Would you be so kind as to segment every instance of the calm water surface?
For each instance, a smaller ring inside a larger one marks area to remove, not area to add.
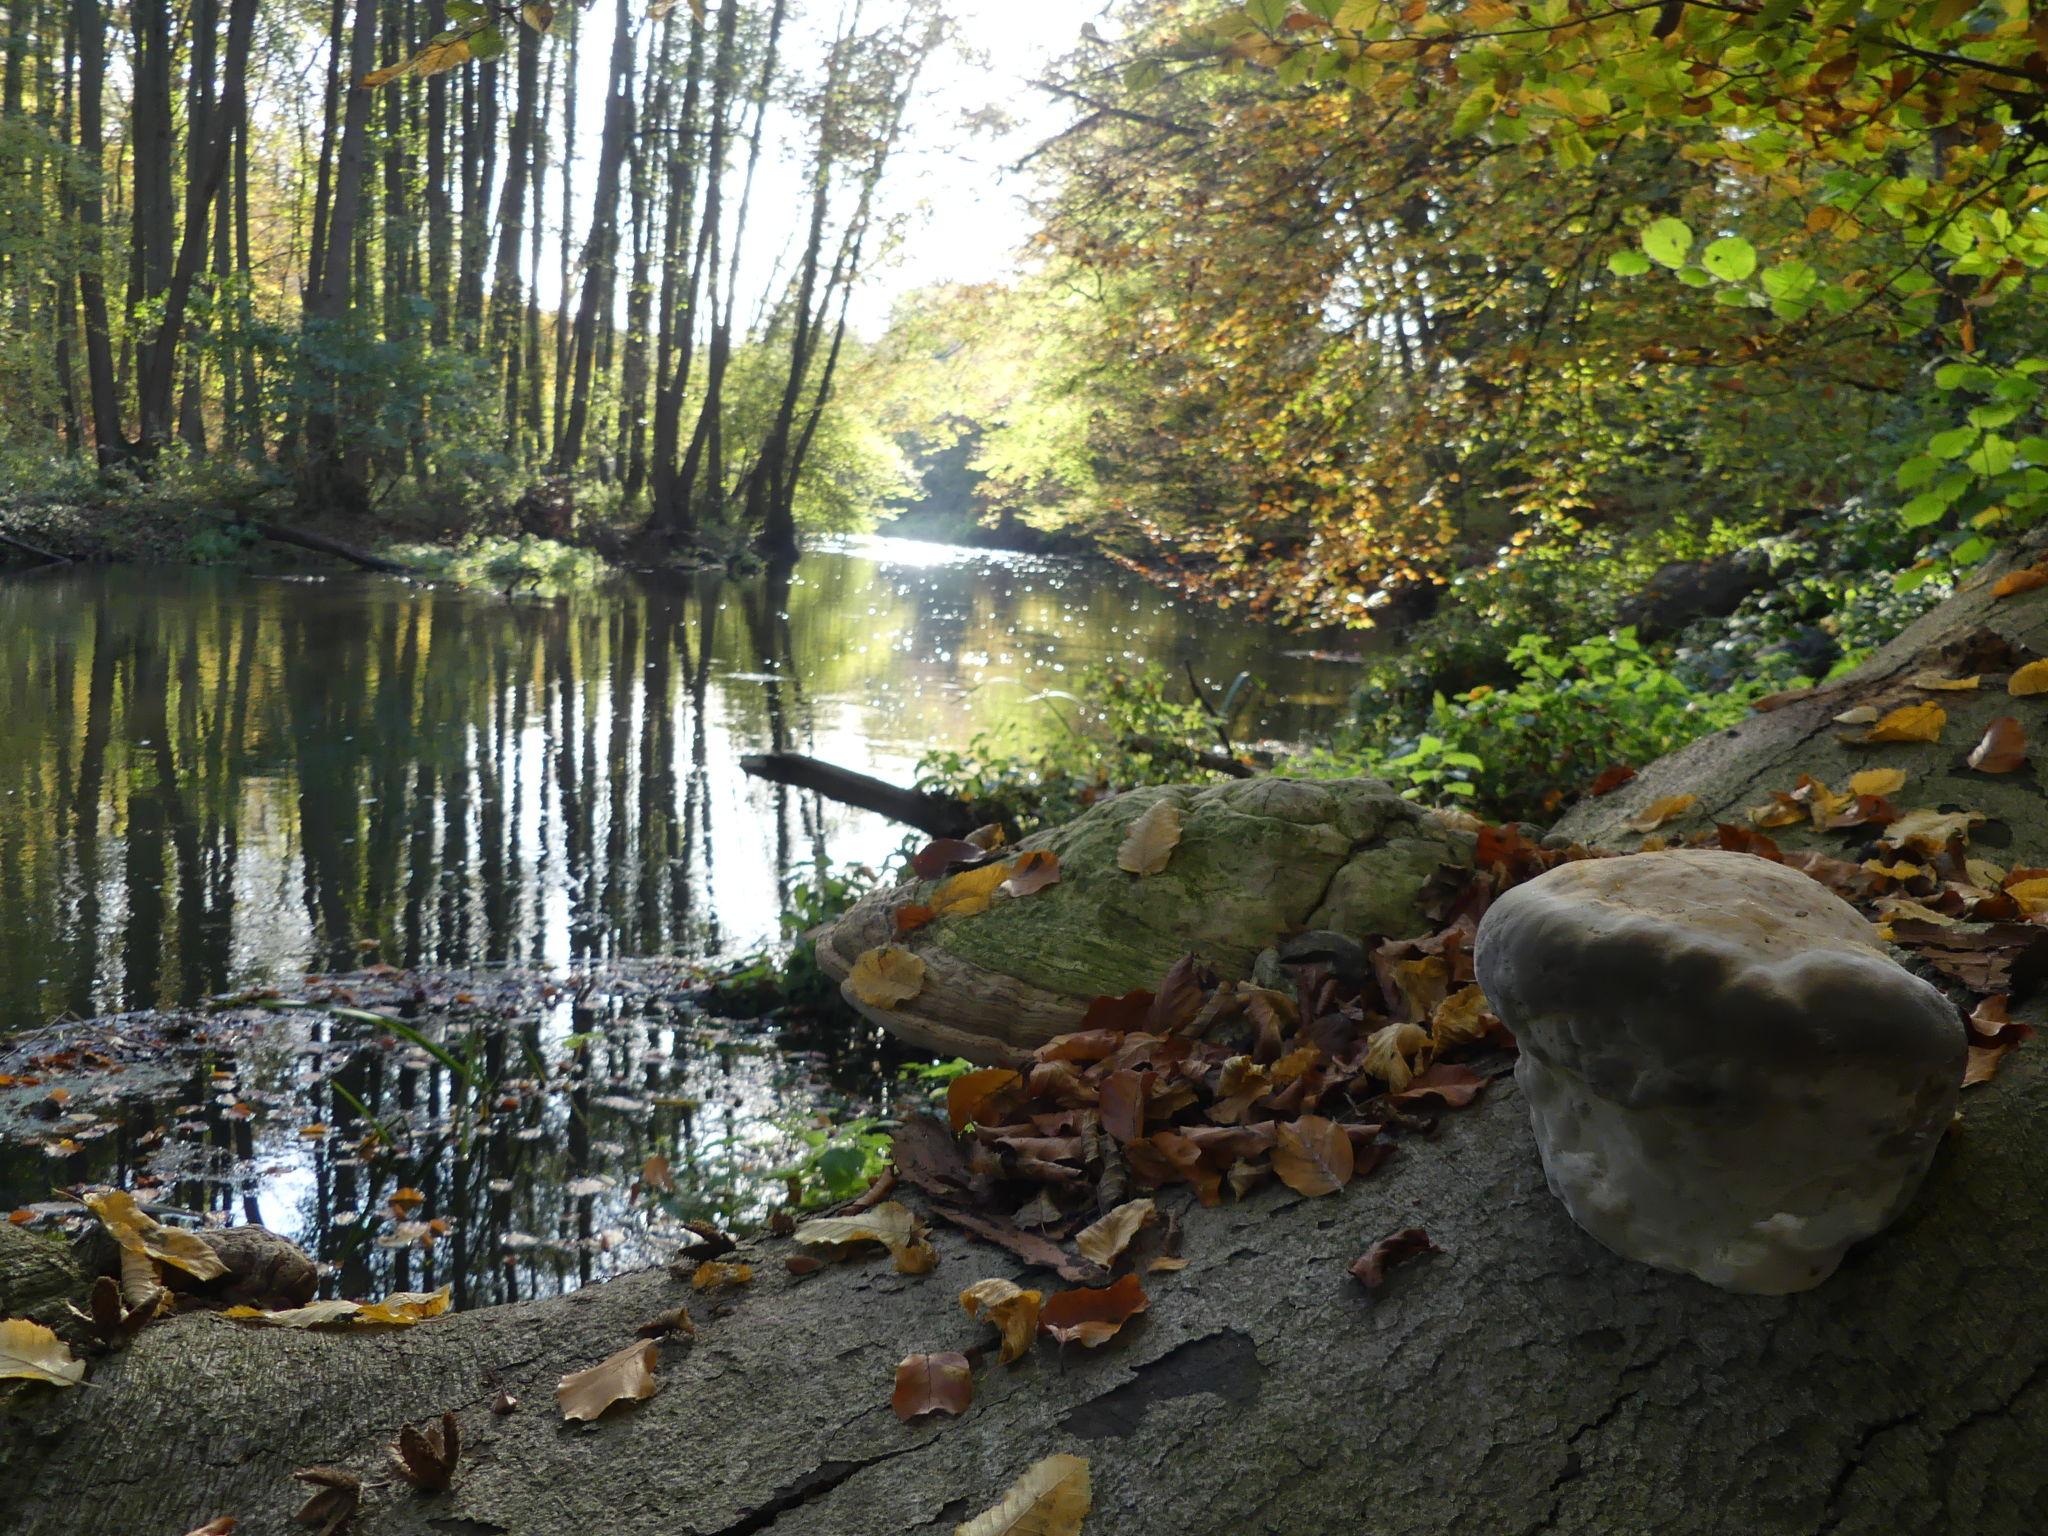
[[[1013,719],[1058,730],[1041,695],[1104,659],[1192,666],[1218,689],[1244,669],[1266,683],[1256,727],[1283,739],[1309,733],[1340,710],[1352,669],[1285,654],[1296,641],[1177,600],[1100,568],[875,538],[807,556],[792,576],[627,582],[548,600],[365,576],[273,577],[190,569],[78,570],[0,580],[0,1038],[67,1015],[194,1005],[223,992],[363,966],[581,968],[628,955],[717,959],[776,937],[788,883],[821,867],[891,856],[905,829],[739,771],[743,752],[794,749],[907,784],[921,753]],[[0,1199],[35,1202],[56,1182],[156,1175],[166,1200],[291,1232],[324,1260],[341,1294],[452,1280],[465,1304],[568,1286],[651,1257],[668,1218],[759,1209],[765,1171],[790,1154],[790,1123],[876,1075],[876,1041],[791,1041],[642,999],[579,1015],[558,997],[492,1045],[491,1078],[544,1071],[550,1086],[491,1118],[435,1060],[312,1018],[152,1104],[78,1100],[44,1140],[0,1157]],[[631,1196],[632,1179],[653,1152],[674,1161],[681,1193],[661,1210]],[[392,1135],[388,1146],[362,1153],[358,1104]]]

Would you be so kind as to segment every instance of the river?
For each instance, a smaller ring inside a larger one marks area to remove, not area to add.
[[[1245,670],[1265,684],[1248,724],[1283,740],[1311,733],[1341,710],[1354,669],[1299,652],[1292,638],[1185,602],[1100,566],[871,537],[808,554],[792,575],[620,581],[555,598],[356,575],[310,577],[190,568],[68,569],[0,581],[0,1038],[70,1015],[185,1007],[251,987],[298,988],[304,975],[365,966],[594,968],[615,957],[663,955],[716,961],[775,940],[790,882],[832,865],[888,863],[907,835],[899,825],[742,774],[742,753],[787,748],[907,784],[924,752],[1012,722],[1054,732],[1080,669],[1107,660],[1191,668],[1214,690]],[[258,1122],[256,1135],[228,1125],[187,1204],[259,1215],[331,1256],[345,1216],[376,1208],[375,1189],[339,1190],[304,1120],[321,1116],[318,1030],[210,1096]],[[667,1017],[606,1045],[676,1062],[675,1079],[761,1123],[809,1109],[805,1075],[773,1038],[749,1041]],[[649,1150],[686,1151],[657,1114],[593,1137],[587,1103],[565,1157],[491,1180],[530,1196],[598,1177],[619,1195]],[[65,1176],[109,1178],[105,1159],[45,1149],[9,1160],[0,1197],[34,1202]],[[584,1251],[532,1281],[544,1288],[591,1278],[590,1239],[635,1211],[593,1212],[508,1212],[503,1225],[583,1233]],[[455,1175],[448,1159],[396,1169],[382,1188],[421,1188]],[[537,1050],[577,1041],[567,1014],[539,1025]],[[417,1282],[383,1258],[356,1283]],[[113,1112],[75,1126],[87,1151]],[[539,1111],[524,1139],[552,1141]],[[115,1115],[124,1147],[141,1131]]]

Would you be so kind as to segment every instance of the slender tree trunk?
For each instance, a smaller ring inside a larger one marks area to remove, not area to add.
[[[84,165],[75,200],[85,251],[77,273],[95,451],[101,466],[111,465],[125,454],[127,446],[122,433],[103,274],[103,95],[105,64],[104,19],[98,0],[72,0],[72,15],[78,59],[78,151]]]
[[[490,297],[494,349],[503,380],[504,443],[508,452],[516,452],[519,422],[521,326],[520,265],[528,199],[528,175],[539,78],[539,35],[524,26],[517,29],[516,97],[507,143],[506,173],[498,213],[498,246]]]
[[[430,338],[435,347],[446,346],[451,336],[452,306],[453,229],[447,165],[449,80],[445,73],[431,77],[426,84],[426,163],[424,192],[427,209],[427,299],[431,305]],[[445,0],[428,0],[425,27],[429,36],[446,28]]]

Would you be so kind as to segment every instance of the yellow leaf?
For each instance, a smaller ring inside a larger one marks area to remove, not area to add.
[[[1407,1087],[1413,1076],[1412,1058],[1429,1044],[1429,1034],[1416,1024],[1402,1023],[1384,1027],[1371,1036],[1362,1065],[1366,1071],[1386,1081],[1390,1091],[1397,1092]]]
[[[1651,832],[1665,823],[1690,811],[1697,803],[1697,795],[1686,793],[1659,798],[1651,802],[1625,824],[1629,829],[1641,833]]]
[[[936,1263],[936,1255],[915,1215],[899,1201],[885,1201],[868,1211],[851,1216],[812,1219],[796,1229],[794,1240],[809,1245],[838,1245],[869,1241],[881,1244],[891,1252],[898,1272],[909,1274],[927,1273]]]
[[[76,1386],[84,1380],[85,1364],[73,1357],[65,1344],[50,1328],[27,1319],[10,1318],[0,1322],[0,1378],[29,1379],[59,1386]]]
[[[654,1374],[659,1348],[653,1340],[632,1343],[594,1366],[562,1377],[556,1389],[557,1404],[565,1421],[588,1421],[597,1419],[617,1402],[646,1400],[658,1390]]]
[[[995,861],[959,873],[942,882],[933,893],[928,904],[936,917],[977,915],[988,908],[996,891],[1010,875],[1016,861]]]
[[[1895,768],[1866,769],[1853,775],[1849,782],[1850,792],[1854,795],[1887,796],[1902,788],[1908,777],[1903,771]]]
[[[1947,719],[1946,711],[1936,704],[1924,703],[1901,706],[1887,713],[1863,735],[1853,740],[1865,744],[1937,742]]]
[[[472,39],[490,28],[489,20],[477,20],[443,32],[429,39],[412,55],[396,64],[364,75],[358,83],[365,89],[376,89],[397,80],[409,77],[424,78],[451,70],[468,61],[473,56]]]
[[[694,1289],[701,1292],[728,1285],[744,1285],[752,1282],[753,1272],[749,1264],[706,1260],[698,1265],[692,1275],[691,1283]]]
[[[1138,875],[1156,875],[1165,869],[1182,836],[1182,823],[1180,809],[1171,800],[1157,800],[1131,823],[1116,857],[1119,869]]]
[[[1468,984],[1438,1005],[1431,1016],[1430,1025],[1432,1050],[1438,1055],[1453,1046],[1482,1037],[1494,1022],[1486,997],[1476,984]]]
[[[999,1363],[1011,1364],[1028,1352],[1037,1332],[1043,1293],[1034,1289],[1025,1289],[1006,1279],[993,1278],[980,1281],[959,1293],[962,1307],[971,1317],[984,1317],[1002,1333]]]
[[[910,951],[890,945],[867,950],[857,958],[845,984],[856,1000],[871,1007],[893,1007],[916,996],[921,991],[925,977],[925,963]]]
[[[1969,828],[1985,818],[1976,812],[1943,812],[1924,808],[1908,812],[1887,825],[1880,835],[1880,841],[1894,848],[1908,848],[1931,855],[1940,853],[1957,837],[1967,838]]]
[[[971,1520],[956,1525],[953,1536],[1077,1536],[1092,1505],[1088,1461],[1070,1454],[1048,1456],[1027,1469],[997,1504]]]
[[[1123,1203],[1075,1235],[1075,1246],[1084,1257],[1105,1269],[1110,1269],[1142,1227],[1155,1219],[1155,1203],[1150,1199],[1138,1199]]]
[[[1904,881],[1932,873],[1924,866],[1904,861],[1888,865],[1880,859],[1865,860],[1861,867],[1868,873],[1894,881]]]
[[[268,1325],[297,1329],[310,1329],[343,1324],[354,1326],[406,1326],[447,1313],[451,1304],[451,1288],[444,1286],[433,1293],[395,1293],[379,1301],[367,1303],[345,1300],[318,1301],[295,1309],[268,1311],[246,1305],[227,1308],[222,1316]]]
[[[172,1266],[203,1280],[216,1278],[227,1273],[227,1267],[209,1245],[195,1233],[165,1226],[141,1210],[127,1192],[116,1190],[85,1192],[83,1202],[92,1210],[122,1249]]]
[[[1981,677],[1976,674],[1965,678],[1950,678],[1931,670],[1924,670],[1915,674],[1907,680],[1910,686],[1929,691],[1975,691],[1980,687]]]
[[[549,31],[555,14],[553,6],[541,0],[529,0],[521,8],[521,16],[525,23],[536,32],[545,33]]]
[[[2008,693],[2017,697],[2037,696],[2048,692],[2048,658],[2025,664],[2013,673],[2008,682]]]
[[[2016,881],[2005,889],[2021,907],[2027,915],[2036,915],[2048,911],[2048,877]]]

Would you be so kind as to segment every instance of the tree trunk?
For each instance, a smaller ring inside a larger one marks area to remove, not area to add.
[[[76,205],[88,255],[80,265],[78,281],[95,452],[102,467],[116,462],[127,450],[121,426],[100,250],[104,219],[100,172],[103,167],[103,94],[105,70],[104,18],[97,0],[71,0],[78,55],[78,146],[87,171],[79,180]]]

